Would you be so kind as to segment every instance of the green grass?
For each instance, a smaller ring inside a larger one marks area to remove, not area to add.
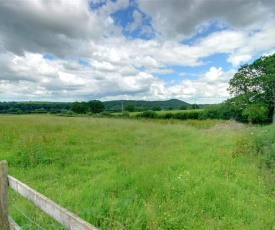
[[[103,229],[275,229],[275,195],[274,178],[268,169],[259,167],[260,157],[246,152],[242,149],[247,146],[247,136],[252,132],[250,128],[240,129],[236,123],[212,121],[164,121],[109,119],[99,119],[84,117],[60,117],[48,115],[24,115],[20,116],[0,116],[0,159],[6,159],[9,163],[9,174],[20,180],[92,224]],[[13,192],[9,190],[9,199],[27,215],[46,229],[63,229],[60,225]],[[10,204],[10,214],[23,229],[39,229],[27,220]],[[259,133],[263,128],[259,127],[252,130]]]

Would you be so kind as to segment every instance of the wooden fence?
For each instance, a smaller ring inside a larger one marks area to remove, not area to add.
[[[8,214],[8,186],[26,198],[43,211],[49,215],[61,224],[67,228],[71,230],[94,230],[98,229],[69,211],[55,203],[43,195],[32,189],[30,187],[9,175],[8,174],[8,165],[5,160],[0,162],[0,230],[6,230],[10,229],[19,230],[21,229],[15,222]]]

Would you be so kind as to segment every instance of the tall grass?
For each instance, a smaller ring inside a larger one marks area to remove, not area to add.
[[[274,215],[275,211],[275,189],[269,169],[258,167],[261,157],[254,152],[249,154],[247,146],[251,146],[250,129],[212,128],[218,121],[203,126],[203,121],[193,122],[171,122],[142,120],[100,119],[81,117],[56,117],[48,115],[31,115],[27,116],[0,116],[0,138],[3,142],[0,146],[0,158],[8,160],[10,174],[101,229],[271,229],[275,227]],[[46,229],[62,229],[62,227],[39,211],[11,190],[8,198],[26,214]],[[10,204],[10,213],[24,229],[38,229],[30,222]]]

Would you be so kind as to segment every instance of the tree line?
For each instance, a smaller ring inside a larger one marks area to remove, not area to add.
[[[71,106],[71,103],[45,102],[46,103],[40,102],[0,102],[0,114],[20,114],[41,113],[50,113],[54,114],[63,112],[64,111],[70,110]]]
[[[110,101],[102,102],[98,100],[84,101],[80,102],[76,101],[72,103],[70,102],[61,102],[63,103],[55,102],[0,102],[0,114],[18,114],[41,113],[50,113],[54,114],[59,113],[66,113],[66,111],[71,111],[78,114],[82,114],[91,113],[95,114],[104,111],[110,112],[114,112],[129,111],[127,112],[142,111],[152,110],[154,111],[179,109],[180,110],[193,109],[197,109],[201,106],[194,104],[189,104],[185,102],[179,100],[173,99],[174,100],[162,101],[136,101],[132,100],[114,101]]]

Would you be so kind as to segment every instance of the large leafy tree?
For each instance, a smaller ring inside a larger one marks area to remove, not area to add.
[[[104,103],[98,100],[92,100],[88,102],[88,106],[91,112],[95,114],[98,113],[102,112],[104,109],[105,108]]]
[[[79,114],[85,114],[87,112],[88,108],[87,103],[85,102],[79,102],[75,101],[77,102],[73,102],[71,108],[72,111]]]
[[[275,69],[275,54],[268,56],[264,56],[258,59],[249,65],[247,64],[241,67],[231,80],[230,80],[228,89],[231,95],[242,97],[243,103],[246,106],[253,104],[265,104],[269,111],[269,118],[273,117],[272,121],[275,123]]]

